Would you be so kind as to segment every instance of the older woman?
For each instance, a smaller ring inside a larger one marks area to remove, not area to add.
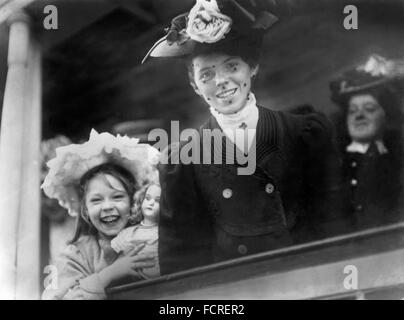
[[[207,122],[200,129],[200,136],[205,138],[204,133],[208,132],[221,134],[219,142],[215,140],[206,145],[206,139],[198,146],[202,152],[198,161],[188,164],[181,162],[181,156],[187,144],[170,147],[168,163],[161,166],[160,175],[162,190],[159,244],[161,273],[166,273],[223,260],[291,245],[295,237],[303,228],[305,220],[319,212],[323,212],[328,186],[320,165],[317,170],[305,170],[314,165],[311,161],[331,149],[331,132],[329,124],[325,118],[312,112],[306,115],[294,115],[282,112],[276,112],[258,105],[251,88],[259,69],[259,57],[264,33],[278,19],[264,6],[253,6],[253,1],[210,1],[198,0],[191,12],[175,18],[168,35],[158,42],[149,53],[153,56],[183,56],[188,68],[190,82],[195,91],[208,105],[211,115]],[[247,155],[251,163],[242,163],[243,156]],[[242,170],[251,165],[253,170],[243,174]],[[169,160],[179,158],[179,164]],[[206,164],[206,159],[211,159],[210,164]]]
[[[339,126],[340,136],[339,142],[343,158],[343,180],[345,193],[345,210],[350,213],[356,228],[360,229],[396,221],[399,217],[398,212],[398,203],[402,184],[400,178],[402,158],[401,129],[402,120],[401,105],[402,91],[400,91],[398,85],[403,78],[398,64],[375,55],[371,57],[365,65],[346,72],[339,78],[331,82],[332,98],[341,108],[342,112],[341,122]]]

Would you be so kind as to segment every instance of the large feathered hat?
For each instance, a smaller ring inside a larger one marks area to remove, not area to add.
[[[278,19],[275,15],[270,12],[273,5],[271,0],[197,0],[193,8],[189,11],[176,17],[172,20],[171,27],[167,29],[167,34],[155,43],[146,55],[142,62],[146,61],[148,57],[177,57],[186,56],[192,53],[199,47],[208,47],[218,43],[230,42],[234,44],[245,42],[250,46],[256,46],[260,44],[263,35]]]
[[[371,55],[365,64],[350,70],[348,70],[341,75],[330,82],[331,98],[333,101],[339,104],[346,102],[352,95],[378,89],[389,88],[398,94],[402,94],[404,79],[404,61],[398,60],[388,60],[378,55]]]
[[[89,170],[99,165],[106,163],[111,163],[123,167],[131,173],[136,181],[137,187],[141,187],[146,183],[153,181],[158,181],[158,172],[156,167],[158,163],[160,155],[159,151],[153,147],[147,144],[139,143],[139,139],[122,136],[114,136],[108,133],[98,133],[93,129],[87,142],[80,144],[71,144],[56,149],[56,157],[50,160],[47,164],[49,171],[41,187],[47,196],[58,200],[60,205],[68,210],[70,215],[75,216],[79,214],[80,207],[79,190],[80,179]]]

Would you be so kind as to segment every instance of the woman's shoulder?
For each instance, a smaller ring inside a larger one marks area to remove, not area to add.
[[[331,141],[333,133],[333,128],[332,124],[325,114],[316,110],[310,105],[304,105],[286,110],[271,110],[261,107],[261,109],[266,109],[261,111],[262,115],[267,118],[273,118],[279,130],[283,132],[284,138],[303,140],[304,144],[315,145],[322,145]]]

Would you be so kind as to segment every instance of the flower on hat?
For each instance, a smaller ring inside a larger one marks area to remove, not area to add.
[[[158,181],[158,172],[156,167],[158,163],[160,155],[159,151],[153,147],[147,144],[139,143],[139,139],[122,136],[114,136],[109,133],[99,133],[92,128],[88,142],[80,144],[71,144],[67,146],[60,147],[56,149],[56,157],[49,161],[47,164],[49,171],[41,187],[48,197],[57,199],[60,205],[68,210],[70,215],[75,216],[79,213],[80,205],[78,189],[81,177],[89,170],[104,163],[113,163],[121,166],[130,171],[139,187],[150,181]]]
[[[197,0],[196,4],[191,10],[188,16],[188,20],[186,32],[192,40],[199,42],[213,43],[223,39],[225,35],[230,31],[232,22],[231,18],[221,13],[217,4],[216,0]]]
[[[368,73],[375,77],[380,76],[386,76],[391,74],[393,70],[394,66],[394,65],[393,61],[390,61],[378,55],[372,55],[364,65],[357,68],[359,71],[363,71]]]
[[[196,4],[193,7],[190,12],[183,13],[172,19],[170,27],[165,29],[167,34],[156,42],[150,49],[142,60],[142,64],[150,57],[176,57],[185,56],[193,52],[197,43],[207,43],[209,44],[221,41],[228,34],[226,40],[237,41],[237,37],[262,36],[274,24],[279,20],[271,11],[277,6],[270,1],[264,0],[260,1],[254,0],[196,0]]]

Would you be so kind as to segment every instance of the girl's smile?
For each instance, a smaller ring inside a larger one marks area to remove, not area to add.
[[[106,174],[100,174],[92,178],[88,184],[85,200],[88,215],[91,222],[98,231],[103,235],[107,237],[114,237],[127,225],[130,212],[130,205],[129,196],[120,182],[113,176]]]

